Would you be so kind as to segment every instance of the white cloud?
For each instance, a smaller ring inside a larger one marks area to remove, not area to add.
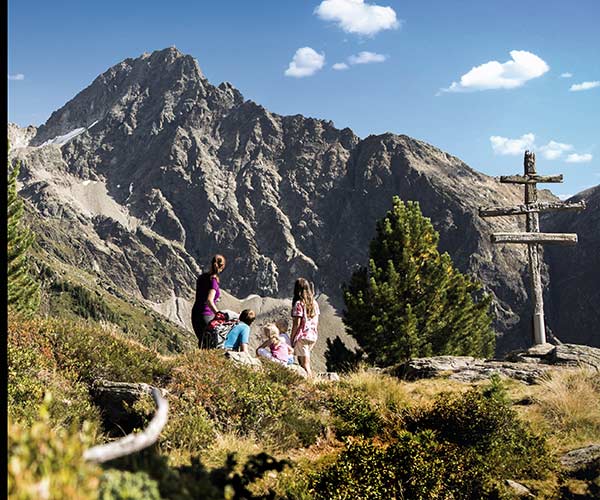
[[[521,86],[527,81],[542,75],[549,70],[548,64],[538,56],[528,51],[512,50],[510,54],[512,59],[504,63],[496,61],[491,61],[475,67],[461,77],[459,83],[454,82],[447,88],[441,90],[447,92],[463,92],[496,89],[513,89]]]
[[[297,50],[285,73],[286,76],[299,78],[313,75],[323,67],[325,63],[325,55],[317,53],[315,50],[309,47],[302,47]]]
[[[17,81],[21,81],[25,79],[25,75],[20,73],[16,74],[14,74],[10,75],[9,73],[8,78],[10,80]]]
[[[574,195],[570,194],[559,194],[557,195],[560,200],[566,200],[572,197]]]
[[[377,5],[365,3],[364,0],[324,0],[315,8],[314,12],[321,20],[336,22],[339,27],[345,32],[369,36],[373,36],[382,30],[395,29],[400,25],[396,17],[396,12],[389,6],[384,7]]]
[[[384,62],[387,58],[387,56],[367,51],[363,51],[355,55],[351,55],[348,59],[349,63],[353,65],[360,64],[366,64]]]
[[[349,69],[349,65],[345,63],[341,62],[343,63],[336,63],[332,65],[332,68],[335,70],[344,70]]]
[[[588,153],[583,154],[573,153],[568,155],[565,161],[568,163],[585,163],[590,162],[593,158],[592,154]]]
[[[588,90],[593,88],[600,87],[600,81],[586,81],[579,84],[572,84],[569,90],[573,92],[577,91],[581,91]]]
[[[540,147],[540,150],[545,159],[553,160],[558,158],[562,156],[563,152],[569,151],[573,149],[573,145],[561,143],[551,140],[547,144]]]
[[[499,136],[491,136],[490,141],[493,149],[496,154],[505,155],[520,155],[527,149],[532,149],[534,145],[535,137],[534,133],[527,133],[516,139],[511,139]]]
[[[574,75],[573,74],[569,72],[565,72],[560,75],[561,78],[570,78]]]

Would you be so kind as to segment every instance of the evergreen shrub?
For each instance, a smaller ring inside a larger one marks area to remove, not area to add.
[[[8,169],[7,220],[7,298],[8,308],[27,316],[33,316],[39,307],[40,299],[40,286],[39,281],[35,279],[30,260],[29,251],[35,240],[35,234],[23,223],[23,202],[17,192],[17,180],[20,170],[20,163],[17,162],[12,169],[9,162]]]
[[[487,357],[493,354],[495,339],[489,314],[490,297],[483,294],[481,284],[464,275],[455,268],[449,255],[438,251],[439,235],[428,218],[422,215],[418,202],[404,202],[394,196],[393,206],[384,219],[377,223],[375,236],[370,245],[370,259],[368,265],[354,272],[348,285],[344,285],[345,310],[342,317],[348,330],[368,356],[371,362],[384,367],[415,357],[438,355],[469,355]]]
[[[58,320],[48,320],[47,324],[49,337],[59,365],[64,369],[70,369],[77,373],[81,379],[89,385],[98,379],[103,379],[122,382],[142,382],[157,385],[161,385],[167,379],[172,367],[171,362],[159,358],[155,352],[140,345],[133,343],[125,338],[106,332],[99,326],[90,321]]]
[[[174,466],[170,464],[167,457],[159,453],[157,447],[150,447],[136,454],[126,456],[108,463],[111,471],[127,471],[136,475],[141,473],[157,484],[161,498],[177,500],[189,500],[202,499],[209,500],[236,499],[245,499],[250,500],[262,498],[274,498],[272,491],[265,495],[254,495],[251,490],[253,484],[269,471],[280,472],[290,463],[285,460],[279,460],[266,453],[261,453],[249,456],[245,463],[239,464],[234,454],[229,454],[223,466],[208,470],[202,462],[199,455],[193,455],[189,465]],[[143,483],[148,485],[148,480]]]
[[[342,392],[335,395],[330,403],[332,412],[335,417],[334,422],[334,427],[338,437],[353,436],[372,437],[383,431],[384,422],[381,409],[374,406],[365,396],[355,393]]]

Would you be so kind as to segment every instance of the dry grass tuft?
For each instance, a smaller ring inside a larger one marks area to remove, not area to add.
[[[582,368],[570,370],[561,369],[552,372],[540,382],[539,389],[533,397],[535,403],[547,424],[550,431],[557,439],[561,445],[584,445],[600,441],[600,374],[594,370]]]
[[[222,467],[225,463],[228,455],[233,452],[239,465],[246,462],[249,456],[257,454],[264,450],[262,444],[255,439],[248,437],[241,436],[235,433],[218,433],[214,443],[213,443],[206,452],[202,453],[202,462],[210,468]]]
[[[409,399],[407,393],[402,382],[394,377],[376,372],[364,370],[361,370],[347,375],[343,379],[344,383],[351,387],[366,393],[373,402],[380,403],[386,407],[393,405],[400,407],[407,406]]]

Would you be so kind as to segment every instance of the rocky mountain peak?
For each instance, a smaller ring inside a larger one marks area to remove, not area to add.
[[[137,121],[138,112],[147,109],[150,115],[154,116],[165,110],[170,110],[179,99],[197,100],[205,97],[207,82],[197,62],[193,57],[183,54],[174,47],[164,49],[144,54],[137,58],[129,58],[113,66],[99,76],[87,87],[61,108],[53,113],[47,122],[39,128],[32,145],[38,146],[49,141],[58,141],[75,131],[83,132],[109,117],[110,127],[115,127],[115,120],[123,124],[130,120]]]
[[[282,117],[247,99],[228,81],[214,86],[205,79],[196,61],[173,47],[116,63],[55,113],[39,128],[31,144],[41,148],[22,148],[24,193],[45,218],[44,224],[69,225],[69,237],[78,242],[77,265],[81,266],[176,317],[177,321],[190,323],[187,308],[193,298],[195,273],[216,253],[224,253],[229,261],[222,286],[239,297],[255,294],[282,299],[290,296],[295,278],[302,275],[314,282],[339,310],[343,307],[340,288],[357,265],[365,265],[376,222],[390,209],[393,195],[417,202],[440,234],[440,248],[449,253],[460,270],[477,276],[494,299],[495,326],[500,335],[500,351],[529,343],[527,251],[519,246],[501,248],[490,243],[489,233],[523,230],[524,221],[513,218],[480,219],[479,206],[522,204],[522,189],[502,183],[471,168],[461,160],[423,141],[389,133],[360,138],[348,128],[340,130],[330,121],[295,115]],[[48,230],[47,248],[55,248],[56,231]],[[68,243],[56,244],[57,258]]]

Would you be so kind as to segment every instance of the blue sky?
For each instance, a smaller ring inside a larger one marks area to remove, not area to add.
[[[248,98],[279,114],[298,114],[332,120],[338,128],[349,127],[361,137],[387,132],[409,135],[430,143],[466,161],[471,167],[491,175],[521,173],[523,147],[536,150],[538,170],[543,174],[563,173],[566,181],[560,185],[544,185],[563,197],[600,183],[600,1],[508,0],[422,0],[418,1],[368,0],[283,1],[279,0],[161,1],[46,2],[9,0],[8,6],[9,120],[22,125],[38,125],[111,66],[126,58],[173,45],[196,58],[208,79],[215,85],[228,80]]]

